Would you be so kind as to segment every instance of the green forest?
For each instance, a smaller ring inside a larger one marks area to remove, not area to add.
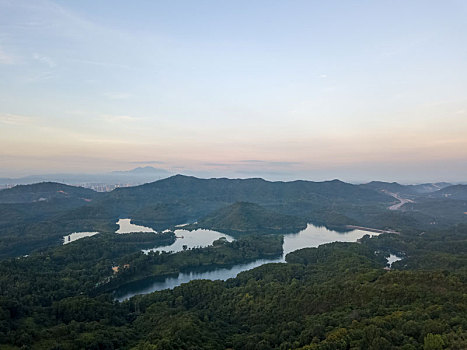
[[[0,350],[467,350],[467,0],[333,0],[97,0],[0,0]]]
[[[329,186],[343,190],[335,193],[327,214],[336,221],[347,216],[339,207],[353,208],[354,223],[362,225],[370,221],[358,220],[358,213],[372,207],[365,215],[385,218],[384,227],[396,229],[400,234],[386,233],[376,236],[367,235],[353,243],[330,243],[289,253],[285,263],[268,263],[225,281],[195,280],[173,288],[141,295],[122,301],[115,299],[115,290],[139,280],[172,276],[202,268],[226,267],[259,259],[279,258],[283,252],[281,230],[288,225],[299,227],[309,220],[298,214],[298,205],[286,200],[290,196],[286,190],[281,194],[282,204],[267,205],[266,196],[255,193],[264,200],[259,203],[236,202],[207,213],[192,228],[202,227],[224,229],[235,234],[236,239],[231,242],[221,238],[206,248],[185,249],[177,253],[153,252],[145,254],[140,250],[172,244],[177,238],[172,223],[164,233],[114,234],[113,208],[95,204],[82,204],[72,195],[60,207],[54,198],[39,205],[21,188],[21,203],[10,203],[15,197],[9,193],[3,207],[17,214],[15,227],[4,222],[1,244],[6,245],[15,235],[34,235],[33,227],[37,227],[36,244],[23,247],[28,254],[0,259],[0,348],[5,349],[376,349],[467,349],[467,225],[448,217],[442,225],[420,226],[416,213],[411,210],[398,212],[384,211],[379,193],[373,194],[336,183],[327,184],[306,198],[330,191]],[[71,228],[101,228],[100,234],[63,245],[56,240],[61,222]],[[147,209],[153,193],[145,197],[136,190],[132,191],[135,203],[138,195]],[[386,259],[392,253],[402,258],[389,268]],[[366,194],[351,205],[350,198],[359,193]],[[176,204],[167,205],[168,213],[176,208]],[[167,221],[176,221],[182,211]],[[282,191],[281,186],[274,185],[275,192]],[[44,221],[32,225],[32,218]],[[78,213],[85,213],[82,224]],[[436,199],[427,197],[425,205]],[[233,194],[223,191],[225,199]],[[244,197],[254,196],[246,190]],[[156,217],[151,227],[158,226]],[[325,208],[324,203],[314,214]],[[127,203],[125,208],[137,207]],[[21,226],[25,231],[14,231]]]
[[[226,281],[193,281],[176,288],[135,297],[125,302],[115,301],[111,294],[98,284],[110,275],[113,263],[128,263],[141,274],[157,266],[157,270],[165,268],[171,272],[205,260],[216,265],[230,263],[239,259],[278,254],[273,244],[281,242],[272,236],[235,241],[231,243],[219,242],[213,247],[177,253],[166,257],[129,252],[132,248],[144,246],[150,234],[96,236],[82,239],[71,244],[33,254],[26,258],[3,260],[0,265],[1,314],[0,341],[4,348],[65,349],[227,349],[465,349],[467,345],[466,255],[467,226],[460,225],[448,230],[416,236],[386,234],[371,238],[367,236],[358,243],[333,243],[314,248],[303,249],[288,255],[286,264],[267,264]],[[389,271],[384,270],[388,251],[403,252],[407,255]],[[116,281],[125,279],[129,270],[117,274]]]

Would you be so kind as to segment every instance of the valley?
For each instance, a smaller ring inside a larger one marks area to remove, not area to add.
[[[183,348],[257,348],[257,339],[261,338],[265,348],[325,349],[356,344],[362,348],[390,343],[401,349],[412,343],[416,349],[431,334],[438,335],[455,350],[465,346],[464,302],[467,247],[466,202],[458,186],[420,193],[409,187],[385,183],[354,185],[338,181],[277,183],[260,180],[200,179],[182,176],[174,177],[135,187],[120,188],[108,193],[89,193],[87,189],[72,188],[59,184],[28,185],[0,191],[0,209],[4,219],[0,223],[0,292],[0,343],[16,348],[25,344],[38,349],[48,349],[56,345],[65,349],[94,348],[144,348],[151,343],[162,349]],[[396,315],[399,321],[390,334],[383,332]],[[395,198],[401,201],[397,210],[391,210]],[[442,311],[432,313],[433,305]]]

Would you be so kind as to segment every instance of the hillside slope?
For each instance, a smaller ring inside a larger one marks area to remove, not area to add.
[[[453,185],[444,188],[438,191],[431,193],[430,196],[432,198],[446,198],[458,200],[467,200],[467,185]]]
[[[197,223],[196,227],[215,230],[226,233],[235,234],[260,233],[286,233],[297,232],[306,228],[307,224],[304,219],[288,215],[281,214],[264,208],[256,204],[245,202],[237,202],[229,206],[222,208],[203,218]]]
[[[134,187],[117,189],[107,194],[95,204],[104,207],[115,215],[123,215],[130,216],[138,221],[147,223],[152,220],[151,213],[159,213],[160,204],[170,205],[172,213],[175,206],[178,223],[174,217],[166,217],[164,223],[159,216],[156,221],[161,225],[168,225],[187,222],[194,222],[216,210],[237,202],[246,202],[255,203],[264,207],[282,214],[298,216],[311,221],[333,224],[333,217],[339,217],[339,224],[344,221],[347,225],[350,220],[344,220],[342,216],[363,206],[369,206],[385,208],[392,202],[393,198],[383,193],[335,180],[322,182],[301,181],[285,182],[271,182],[256,178],[250,179],[200,179],[193,177],[178,175],[163,180]],[[323,216],[327,219],[320,221]],[[336,214],[329,215],[331,211]]]
[[[0,190],[0,203],[29,203],[33,202],[65,199],[67,200],[74,199],[81,200],[87,203],[100,194],[92,190],[81,187],[67,185],[54,182],[43,182],[30,185],[19,185],[8,189]]]

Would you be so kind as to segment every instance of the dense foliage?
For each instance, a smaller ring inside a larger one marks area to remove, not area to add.
[[[282,246],[283,240],[282,236],[269,235],[260,237],[253,235],[231,242],[228,242],[223,238],[213,242],[212,246],[204,248],[195,248],[187,250],[174,254],[164,252],[154,251],[145,254],[138,252],[120,259],[122,266],[127,265],[128,267],[123,269],[105,284],[98,288],[99,291],[111,291],[124,284],[131,282],[138,281],[150,277],[157,277],[173,275],[180,272],[193,270],[204,267],[222,267],[251,261],[264,258],[275,258],[280,257],[283,251]]]
[[[187,227],[209,229],[218,231],[234,235],[256,234],[261,233],[265,234],[272,233],[292,233],[301,231],[307,227],[307,223],[305,219],[293,216],[281,214],[264,208],[256,204],[245,202],[238,202],[220,209],[200,219],[197,223]]]
[[[394,199],[380,191],[402,189],[398,184],[374,183],[362,187],[335,181],[316,183],[309,182],[273,183],[259,179],[239,180],[218,179],[206,180],[178,176],[163,181],[104,194],[96,194],[89,202],[82,199],[80,190],[64,199],[55,185],[38,186],[38,193],[28,192],[28,187],[20,187],[19,194],[20,202],[15,202],[15,193],[5,195],[7,203],[0,204],[0,256],[14,255],[14,258],[0,260],[0,349],[255,349],[467,349],[467,227],[464,216],[463,187],[445,188],[443,194],[457,193],[454,199],[423,192],[425,188],[402,188],[405,194],[417,200],[398,211],[386,210]],[[339,226],[354,224],[397,229],[401,234],[383,234],[377,237],[364,236],[358,243],[334,243],[296,251],[286,257],[287,263],[266,264],[224,282],[203,280],[193,281],[175,288],[138,296],[123,302],[116,301],[112,293],[117,288],[148,277],[165,276],[204,267],[218,267],[281,255],[283,236],[261,234],[263,229],[292,225],[304,219]],[[246,231],[235,242],[217,240],[212,247],[185,250],[176,254],[160,253],[143,254],[140,250],[174,243],[174,232],[119,235],[113,233],[117,217],[134,215],[137,222],[156,228],[202,218],[213,227],[226,230],[234,228]],[[60,236],[76,230],[98,230],[103,233],[61,246]],[[404,258],[388,269],[385,259],[390,253]],[[256,204],[237,204],[225,207],[239,201],[249,201]],[[38,249],[28,256],[17,256]]]
[[[304,181],[282,182],[271,182],[260,179],[202,179],[178,175],[166,179],[139,186],[117,189],[108,193],[98,193],[87,189],[54,183],[46,183],[20,186],[0,191],[0,258],[28,254],[32,251],[61,243],[61,237],[73,232],[86,231],[110,232],[117,230],[116,221],[120,218],[130,217],[134,223],[162,231],[178,224],[194,222],[206,218],[205,227],[215,226],[231,232],[255,228],[255,233],[268,231],[293,232],[308,222],[341,230],[347,225],[355,225],[386,229],[420,229],[445,228],[460,222],[467,223],[467,200],[464,195],[467,185],[450,186],[446,184],[409,186],[392,183],[374,182],[364,185],[353,185],[338,180],[319,182]],[[254,215],[252,220],[239,220],[237,202],[246,202],[261,206],[261,210],[250,208],[249,212]],[[404,205],[399,211],[391,211],[386,208],[398,201],[382,190],[396,192],[416,202]],[[226,219],[215,218],[220,214],[232,218]],[[275,220],[272,213],[281,218]],[[289,229],[280,230],[288,225]],[[443,190],[435,191],[440,186]]]
[[[274,255],[274,243],[280,236],[264,236],[228,243],[219,240],[214,247],[191,250],[175,254],[126,254],[136,245],[158,235],[148,234],[128,235],[104,235],[91,237],[26,258],[3,261],[0,266],[1,285],[0,314],[0,342],[6,346],[45,349],[104,349],[123,348],[146,349],[272,349],[423,349],[464,349],[467,345],[466,254],[467,226],[458,226],[450,230],[426,233],[416,236],[387,234],[372,238],[366,237],[359,243],[336,243],[301,250],[287,255],[287,264],[268,264],[240,274],[237,278],[226,281],[194,281],[173,289],[136,297],[120,304],[98,287],[100,281],[111,276],[110,266],[129,262],[135,269],[129,269],[111,279],[116,281],[157,272],[159,268],[179,269],[204,262],[223,263],[258,256],[256,252],[265,250]],[[395,264],[397,270],[384,271],[385,257],[390,252],[404,253],[406,258]]]

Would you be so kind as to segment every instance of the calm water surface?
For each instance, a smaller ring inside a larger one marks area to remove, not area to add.
[[[133,296],[141,294],[147,294],[158,290],[171,289],[193,280],[207,279],[212,280],[225,280],[236,277],[240,272],[249,270],[268,263],[282,262],[282,259],[269,260],[263,259],[248,263],[235,265],[231,267],[211,269],[201,268],[195,271],[184,273],[179,273],[178,275],[170,277],[158,277],[150,278],[127,285],[120,288],[114,293],[117,300],[122,301],[130,298]]]
[[[67,244],[77,240],[81,238],[88,237],[98,234],[100,232],[74,232],[76,233],[72,233],[69,235],[63,236],[63,240],[64,240],[63,244]]]
[[[183,249],[184,244],[188,249],[200,247],[206,247],[212,245],[213,242],[223,237],[229,242],[233,241],[235,239],[228,235],[216,231],[201,229],[192,231],[182,230],[175,230],[174,232],[177,238],[173,244],[167,246],[163,246],[142,251],[146,253],[150,251],[181,252]]]
[[[392,254],[391,253],[387,259],[387,262],[389,266],[390,268],[394,262],[402,260],[402,257]]]
[[[119,228],[116,232],[116,233],[120,234],[133,233],[146,232],[150,232],[157,233],[153,229],[148,227],[137,225],[131,223],[131,219],[119,219],[117,223],[118,226],[119,224]]]
[[[135,295],[141,294],[145,294],[160,290],[170,289],[195,279],[225,280],[236,277],[238,273],[249,270],[267,263],[272,263],[285,262],[285,255],[296,250],[308,247],[316,247],[322,244],[338,241],[343,242],[355,242],[360,238],[367,234],[374,235],[379,235],[376,233],[358,230],[342,233],[330,230],[324,227],[319,227],[309,224],[305,230],[295,234],[284,234],[283,255],[275,259],[261,259],[248,263],[242,264],[238,264],[228,268],[212,268],[209,270],[198,270],[187,273],[181,273],[177,276],[160,278],[151,278],[123,286],[115,291],[115,297],[120,301],[128,299]],[[190,247],[197,246],[207,246],[204,244],[210,245],[215,240],[221,237],[226,237],[230,242],[233,238],[224,234],[215,231],[207,230],[198,230],[190,232],[185,230],[175,230],[177,236],[189,237]],[[153,250],[179,251],[184,243],[176,244],[183,239],[177,239],[177,242],[170,246],[154,248]]]
[[[116,223],[120,226],[116,233],[121,234],[129,233],[144,232],[151,232],[155,233],[157,232],[148,227],[137,225],[131,223],[131,219],[121,219]],[[62,237],[64,241],[63,244],[67,244],[82,238],[92,236],[97,234],[100,232],[76,232]]]

